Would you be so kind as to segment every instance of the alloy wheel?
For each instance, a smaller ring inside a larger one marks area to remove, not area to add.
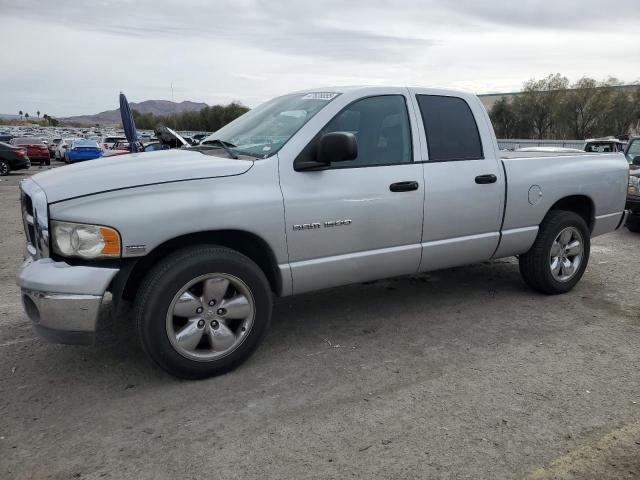
[[[561,282],[565,282],[571,279],[579,269],[583,259],[584,243],[582,235],[577,228],[570,226],[560,231],[552,244],[550,252],[550,260],[549,264],[552,275],[555,280]]]
[[[197,277],[182,287],[174,297],[167,312],[166,321],[166,329],[169,340],[176,351],[186,358],[198,361],[211,361],[224,357],[237,349],[250,332],[255,316],[255,302],[249,287],[240,279],[232,275],[221,273],[212,273]]]

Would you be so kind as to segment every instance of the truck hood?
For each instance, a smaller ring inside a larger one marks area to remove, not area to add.
[[[108,191],[154,184],[208,178],[241,175],[253,166],[253,160],[233,159],[204,154],[198,151],[180,150],[175,149],[162,151],[132,154],[97,159],[49,170],[33,176],[33,180],[40,185],[46,194],[49,203]]]

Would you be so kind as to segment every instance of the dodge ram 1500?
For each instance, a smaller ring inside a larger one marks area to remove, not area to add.
[[[270,322],[273,298],[348,284],[469,264],[516,255],[524,282],[545,295],[568,292],[581,279],[589,259],[591,237],[616,230],[624,223],[629,167],[622,154],[500,152],[487,113],[475,95],[450,90],[395,87],[340,87],[286,94],[256,107],[203,140],[197,147],[106,158],[40,173],[21,183],[22,211],[27,240],[25,261],[18,274],[25,311],[40,335],[64,343],[92,342],[107,291],[116,303],[123,299],[133,302],[133,318],[143,349],[154,362],[172,374],[190,379],[223,373],[242,362],[257,348]]]

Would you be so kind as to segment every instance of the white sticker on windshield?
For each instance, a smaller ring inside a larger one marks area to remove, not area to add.
[[[328,101],[334,99],[337,95],[338,97],[338,93],[328,92],[313,92],[307,94],[302,97],[302,99],[307,100],[324,100]]]

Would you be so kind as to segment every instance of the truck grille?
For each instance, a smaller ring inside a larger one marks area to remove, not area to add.
[[[35,247],[36,241],[36,235],[34,215],[32,198],[23,191],[21,193],[21,200],[23,223],[25,233],[28,253],[35,257],[36,251]]]
[[[23,223],[26,239],[26,247],[28,254],[32,257],[36,258],[49,257],[48,213],[48,207],[45,194],[39,186],[30,180],[26,180],[21,183],[21,206]]]

